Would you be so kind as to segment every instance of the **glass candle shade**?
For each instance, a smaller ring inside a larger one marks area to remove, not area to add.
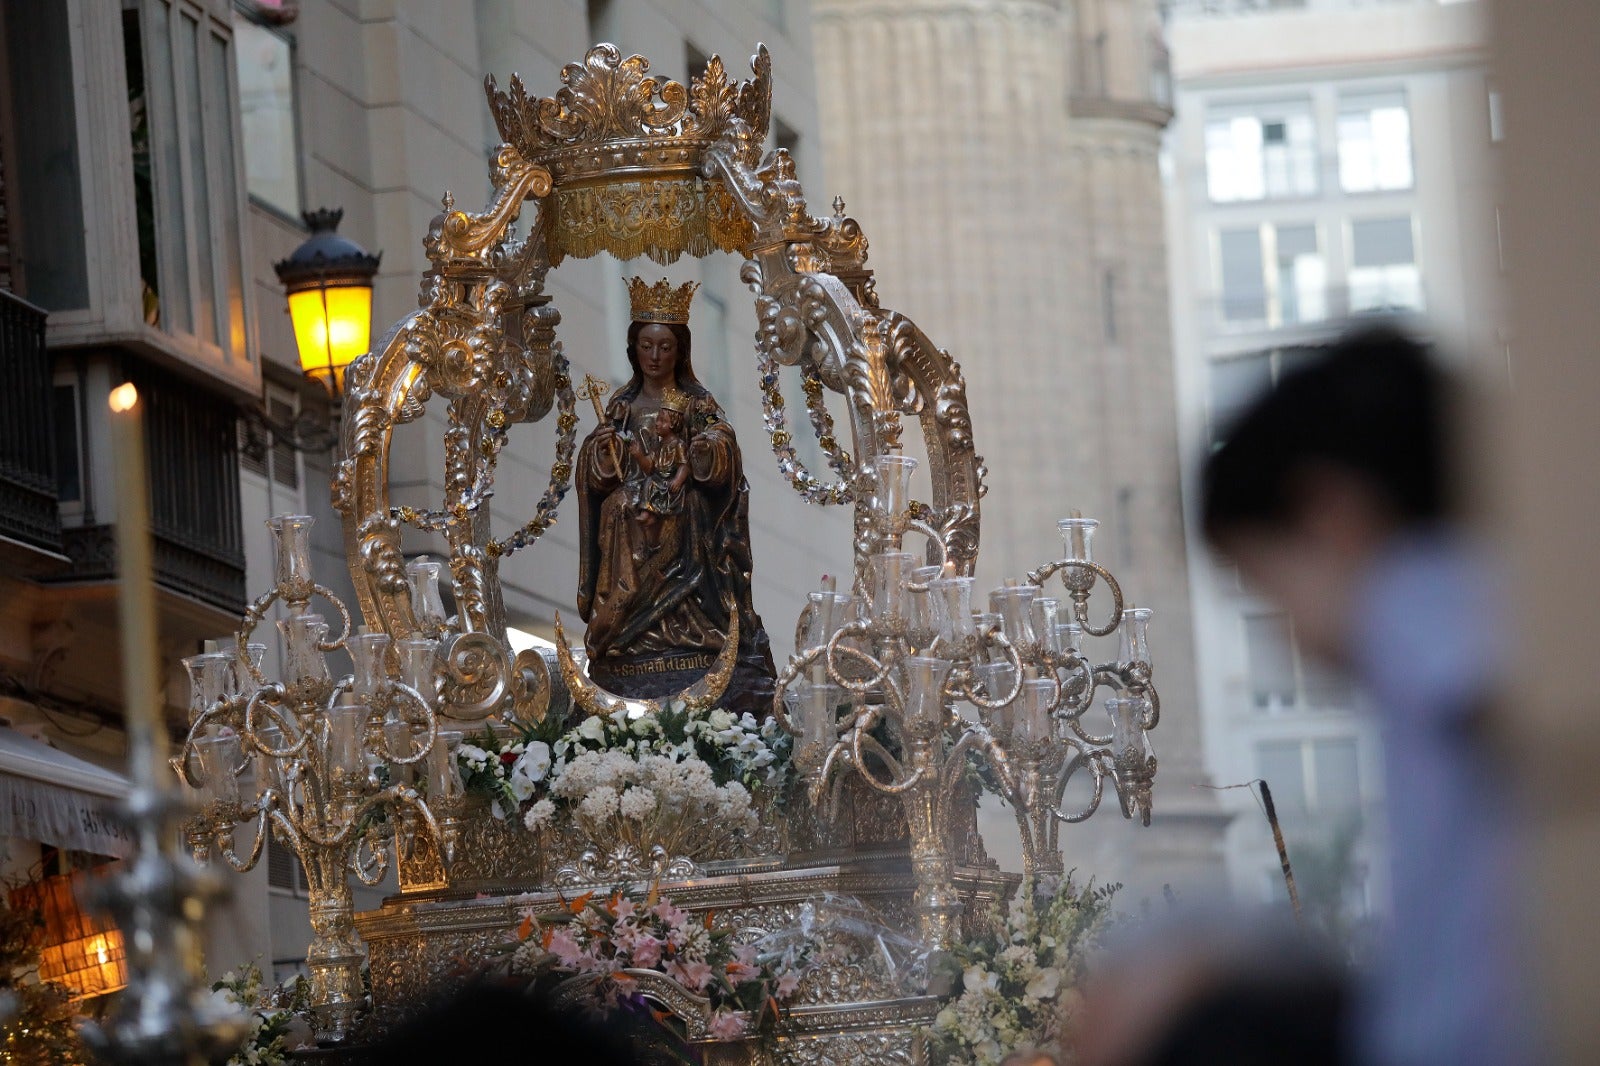
[[[1058,628],[1058,641],[1064,654],[1078,655],[1082,652],[1083,632],[1082,625],[1075,621],[1061,622]]]
[[[1122,612],[1120,631],[1120,645],[1119,658],[1122,663],[1142,662],[1147,664],[1151,663],[1148,639],[1148,628],[1153,612],[1151,608],[1129,607]]]
[[[907,616],[907,597],[906,582],[915,566],[915,556],[908,552],[884,552],[872,556],[872,570],[874,579],[873,608],[876,623],[893,628],[904,624]]]
[[[406,572],[411,588],[411,603],[417,626],[425,633],[434,633],[445,625],[447,618],[440,591],[439,582],[443,564],[422,556],[407,565]]]
[[[1031,612],[1032,604],[1039,591],[1038,586],[1028,585],[998,587],[990,593],[990,611],[999,615],[1002,629],[1007,639],[1020,648],[1035,644]]]
[[[941,578],[931,583],[930,592],[933,597],[941,638],[953,644],[958,644],[974,637],[976,633],[972,613],[972,598],[973,578],[952,576]]]
[[[382,632],[360,632],[349,637],[346,643],[353,665],[353,693],[359,697],[372,697],[386,686],[388,678],[384,659],[391,641],[389,636]]]
[[[1057,598],[1036,595],[1031,604],[1031,614],[1032,630],[1038,645],[1043,652],[1053,656],[1058,656],[1062,654],[1060,627],[1063,613],[1060,602]]]
[[[810,611],[806,635],[806,647],[824,647],[843,625],[854,619],[851,594],[827,590],[808,592]]]
[[[310,532],[315,520],[309,515],[280,515],[269,519],[266,523],[273,537],[275,557],[275,584],[281,595],[290,602],[303,602],[309,599],[314,589],[310,552]]]
[[[233,656],[227,653],[210,652],[187,657],[181,660],[188,674],[190,685],[189,718],[191,725],[205,712],[215,706],[226,697],[233,680]]]
[[[1120,758],[1130,751],[1142,752],[1147,744],[1142,724],[1148,700],[1137,697],[1111,697],[1106,700],[1106,708],[1113,724],[1113,754]]]
[[[845,700],[845,691],[841,686],[828,682],[800,681],[787,695],[788,710],[797,732],[797,755],[802,763],[813,766],[820,764],[837,739],[837,709]]]
[[[233,690],[241,699],[249,700],[261,686],[236,652],[230,656],[233,678],[232,682]],[[256,671],[260,671],[267,648],[266,643],[250,642],[245,647],[245,656]]]
[[[1001,649],[994,642],[987,639],[987,635],[994,627],[1001,626],[1002,622],[1001,616],[996,613],[983,612],[973,615],[973,622],[976,632],[981,636],[985,638],[982,651],[985,662],[992,663],[1005,663],[1009,661]]]
[[[1052,735],[1050,704],[1056,686],[1052,680],[1040,678],[1031,678],[1023,681],[1018,698],[1015,702],[1013,736],[1016,741],[1023,743],[1048,741]]]
[[[288,787],[287,760],[260,753],[257,764],[263,771],[257,782],[258,792],[270,787],[287,801]],[[270,722],[260,722],[255,729],[255,736],[262,747],[270,751],[281,751],[292,743],[279,726]]]
[[[1009,694],[1015,675],[1015,669],[1008,663],[976,665],[973,669],[974,675],[982,686],[985,694],[991,701],[1000,699]],[[1002,741],[1008,740],[1012,732],[1017,701],[1013,701],[997,708],[989,709],[985,712],[995,734]]]
[[[386,716],[383,724],[384,744],[390,759],[402,759],[411,757],[415,752],[413,727],[410,722],[391,710]],[[396,764],[391,762],[389,769],[390,784],[410,784],[413,778],[414,764]]]
[[[295,614],[278,622],[283,644],[283,670],[285,681],[292,687],[302,687],[328,681],[329,677],[326,661],[319,645],[326,637],[328,628],[322,616],[314,613]]]
[[[400,681],[413,689],[432,707],[437,699],[436,671],[437,667],[437,640],[423,637],[411,637],[400,640],[397,645],[400,663]]]
[[[1016,669],[1010,662],[1002,660],[998,662],[993,662],[976,665],[973,669],[974,674],[983,686],[987,698],[992,701],[1002,699],[1009,695],[1015,681]]]
[[[195,737],[193,744],[200,775],[204,781],[201,787],[201,803],[208,805],[219,803],[234,806],[240,804],[240,791],[236,771],[241,769],[241,752],[239,735],[230,729],[225,729],[216,735]]]
[[[328,714],[325,759],[336,781],[350,788],[356,780],[365,776],[366,768],[364,745],[367,708],[347,692]]]
[[[430,801],[453,800],[463,795],[463,786],[457,766],[457,751],[462,741],[462,733],[440,730],[426,760],[427,770],[428,796]]]
[[[903,660],[907,679],[907,692],[904,718],[908,731],[927,734],[937,730],[945,723],[944,683],[953,664],[951,660],[936,657],[910,656]]]
[[[1094,533],[1100,523],[1096,520],[1075,516],[1058,520],[1058,527],[1063,539],[1066,559],[1070,562],[1085,563],[1093,563],[1092,541]]]
[[[939,617],[937,611],[936,596],[930,584],[943,572],[939,566],[915,567],[910,573],[910,583],[919,586],[929,586],[919,591],[907,588],[908,610],[908,629],[914,641],[920,648],[931,644],[940,632]]]
[[[878,488],[876,500],[879,511],[890,519],[902,518],[909,506],[911,477],[917,466],[917,459],[902,455],[886,455],[876,458],[876,469]]]

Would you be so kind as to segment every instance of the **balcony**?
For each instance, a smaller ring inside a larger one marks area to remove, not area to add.
[[[55,554],[62,547],[58,512],[52,405],[51,364],[45,345],[46,312],[7,291],[0,289],[0,535]]]
[[[142,362],[129,359],[113,379],[133,381],[147,405],[145,431],[150,483],[150,507],[156,579],[162,588],[230,614],[242,613],[245,605],[245,564],[239,500],[236,410],[216,393]],[[91,522],[63,530],[62,541],[72,567],[62,578],[83,584],[116,577],[115,528],[111,525]]]

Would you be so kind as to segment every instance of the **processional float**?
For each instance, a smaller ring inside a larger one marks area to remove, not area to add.
[[[689,86],[649,77],[647,61],[602,44],[565,69],[555,97],[486,85],[502,143],[491,157],[492,201],[481,213],[446,207],[429,229],[419,305],[349,370],[333,499],[341,518],[360,622],[310,572],[309,518],[275,518],[276,587],[251,605],[232,650],[187,659],[194,686],[190,736],[176,765],[202,802],[187,831],[194,855],[248,870],[271,832],[306,868],[314,936],[307,959],[321,1036],[346,1039],[363,1009],[360,964],[370,958],[371,1010],[380,1024],[460,981],[459,959],[503,945],[523,913],[559,909],[578,892],[649,882],[691,913],[712,912],[750,941],[794,925],[817,897],[850,897],[876,922],[933,951],[948,945],[1018,883],[987,857],[975,828],[979,781],[1015,809],[1030,884],[1048,887],[1062,875],[1058,825],[1090,817],[1109,782],[1124,815],[1149,821],[1155,761],[1145,736],[1160,716],[1145,637],[1149,611],[1125,606],[1116,580],[1092,558],[1093,519],[1063,518],[1064,556],[991,593],[987,612],[972,602],[983,480],[960,367],[904,316],[879,306],[861,227],[842,213],[812,216],[786,150],[763,151],[770,117],[771,57],[759,49],[750,81],[733,83],[716,56]],[[730,606],[723,649],[695,683],[652,697],[607,691],[560,642],[557,656],[509,649],[499,568],[547,531],[574,479],[579,407],[545,275],[565,259],[604,252],[623,258],[738,253],[757,306],[756,365],[769,441],[783,476],[811,504],[854,508],[851,581],[811,593],[797,626],[797,651],[760,696],[792,750],[793,779],[777,794],[758,788],[753,803],[784,812],[744,834],[706,823],[674,823],[672,842],[610,839],[573,809],[541,814],[537,832],[461,786],[473,751],[542,722],[621,724],[666,711],[691,718],[716,713],[750,617]],[[702,999],[662,974],[638,974],[639,986],[718,1061],[915,1063],[939,999],[886,964],[881,945],[840,943],[817,955],[769,1041],[716,1044]],[[556,444],[548,488],[525,524],[497,536],[489,505],[496,461],[516,426],[554,417]],[[435,510],[394,505],[388,467],[395,427],[420,421],[429,403],[445,405],[445,497]],[[799,368],[809,423],[834,479],[807,469],[797,452],[779,383],[780,367]],[[349,875],[376,885],[393,864],[400,889],[376,911],[354,915]],[[256,629],[281,604],[282,674],[266,678]],[[902,454],[903,420],[919,425],[932,495],[913,500],[915,460]],[[406,561],[407,528],[443,537],[448,562]],[[1121,633],[1118,659],[1094,664],[1083,638]],[[842,396],[851,446],[838,440],[824,394]],[[1063,811],[1066,784],[1081,773],[1090,785],[1085,807]],[[1085,722],[1102,688],[1111,731],[1097,735]],[[325,656],[347,651],[354,672],[337,680]],[[456,610],[448,616],[438,587],[446,568]],[[249,845],[236,845],[236,830],[253,822]],[[525,237],[512,227],[531,203]]]

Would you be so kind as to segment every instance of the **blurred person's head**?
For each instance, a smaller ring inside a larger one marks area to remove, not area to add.
[[[1285,1062],[1302,1066],[1330,1066],[1347,1060],[1343,1041],[1347,973],[1330,947],[1302,934],[1281,916],[1255,912],[1202,914],[1189,911],[1143,923],[1122,941],[1109,941],[1084,987],[1084,997],[1068,1035],[1072,1061],[1081,1066],[1263,1066]]]
[[[546,997],[514,986],[488,981],[474,984],[395,1025],[382,1041],[351,1057],[358,1066],[431,1066],[460,1060],[470,1044],[474,1057],[521,1062],[577,1063],[586,1066],[633,1066],[658,1060],[653,1056],[642,1056],[637,1049],[638,1038],[648,1039],[649,1025],[619,1012],[607,1016],[603,1022],[590,1017],[580,1005],[556,1005]]]
[[[1059,1066],[1056,1057],[1051,1053],[1037,1049],[1023,1049],[1008,1054],[1001,1062],[1000,1066]]]
[[[1289,374],[1224,431],[1224,441],[1206,464],[1203,477],[1203,519],[1206,536],[1237,565],[1245,581],[1284,606],[1304,647],[1325,659],[1343,660],[1352,630],[1353,596],[1376,553],[1395,535],[1445,522],[1451,517],[1453,500],[1447,472],[1446,391],[1444,380],[1424,346],[1393,329],[1378,328],[1350,334],[1312,363]]]

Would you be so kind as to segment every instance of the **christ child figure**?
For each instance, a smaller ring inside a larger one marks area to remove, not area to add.
[[[684,488],[690,475],[687,443],[684,436],[686,398],[680,393],[672,393],[664,397],[653,424],[655,440],[652,451],[647,451],[636,435],[629,443],[630,450],[643,476],[635,503],[635,509],[649,551],[654,552],[659,546],[662,523],[665,518],[682,513],[684,502]]]

